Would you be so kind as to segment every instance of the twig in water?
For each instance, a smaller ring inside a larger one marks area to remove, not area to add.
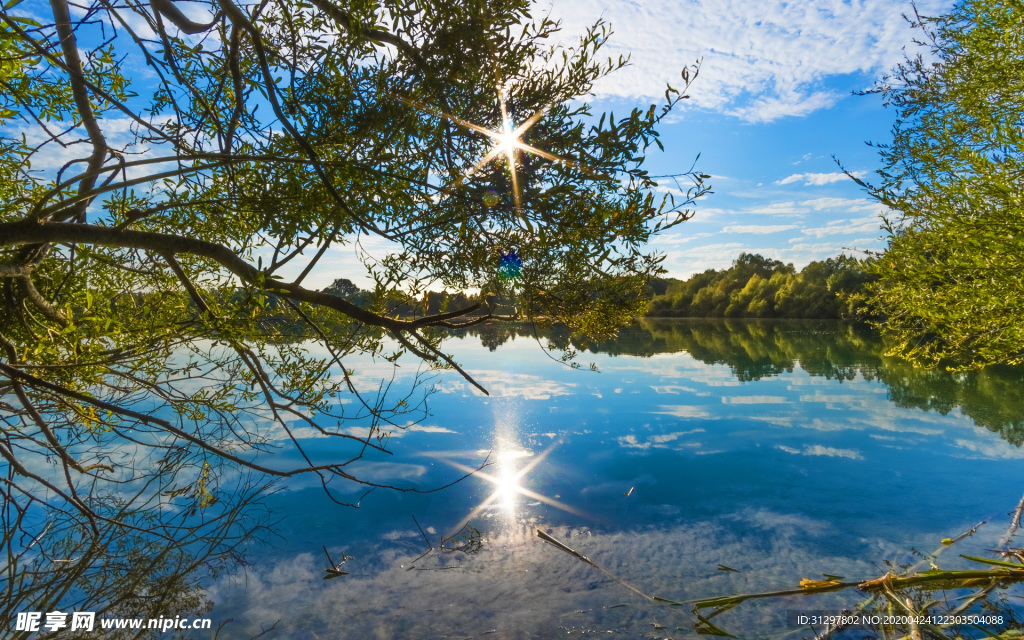
[[[429,549],[433,549],[433,547],[424,531],[416,519],[414,514],[411,514],[413,520],[427,544]]]
[[[1021,525],[1022,512],[1024,512],[1024,497],[1023,495],[1016,508],[1009,528],[999,543],[1000,547],[1008,545]]]
[[[646,593],[607,570],[598,565],[581,553],[571,548],[547,533],[546,533],[537,528],[536,533],[541,539],[551,544],[560,550],[565,552],[588,564],[596,569],[607,577],[627,589],[650,601],[663,603],[672,606],[682,606],[682,603],[671,600],[655,595],[650,595]]]
[[[555,538],[539,529],[537,529],[537,536],[563,551],[575,557],[592,566],[597,567],[597,566],[594,562],[584,555],[569,547]]]
[[[324,545],[322,545],[329,562],[330,568],[325,569],[326,574],[322,580],[326,580],[343,576],[350,573],[341,570],[341,566],[346,562],[349,556],[348,556],[343,552],[341,563],[335,564],[329,553]]]
[[[472,555],[480,551],[482,547],[482,537],[480,531],[468,524],[450,537],[440,537],[439,547],[434,547],[430,542],[426,534],[413,514],[413,519],[428,546],[427,550],[413,560],[407,570],[420,569],[414,565],[420,560],[437,550],[446,553],[462,552],[468,555]],[[456,541],[455,546],[445,546],[450,541]],[[461,568],[459,567],[445,567],[449,568]]]

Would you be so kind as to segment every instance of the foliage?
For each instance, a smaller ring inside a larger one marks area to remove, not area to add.
[[[874,88],[898,113],[890,143],[877,146],[884,165],[876,185],[863,184],[867,192],[894,211],[888,221],[888,249],[869,264],[878,281],[871,287],[871,302],[887,319],[880,327],[894,345],[893,351],[918,365],[974,368],[997,362],[1021,362],[1024,354],[1024,159],[1024,5],[1017,1],[968,0],[957,4],[947,16],[920,18],[915,23],[923,35],[930,54],[908,58]]]
[[[98,506],[130,489],[141,492],[126,512],[138,523],[165,512],[178,514],[188,532],[212,522],[236,528],[234,494],[267,479],[313,476],[325,487],[388,486],[359,477],[359,460],[388,453],[380,430],[405,428],[423,416],[425,397],[413,388],[386,398],[387,380],[366,381],[344,363],[354,353],[462,370],[440,347],[443,331],[493,316],[471,317],[495,291],[589,335],[608,336],[640,308],[642,284],[659,270],[660,258],[643,248],[651,235],[688,219],[690,202],[706,190],[698,173],[685,199],[657,198],[642,164],[661,120],[684,96],[669,86],[663,104],[616,117],[593,114],[585,97],[596,79],[626,64],[596,57],[609,31],[599,22],[571,49],[550,44],[558,24],[532,16],[526,0],[334,2],[206,0],[180,7],[169,0],[33,4],[11,0],[0,11],[0,420],[8,562],[39,553],[30,543],[55,514],[78,520],[91,541],[101,545],[125,533],[126,516],[114,518]],[[369,241],[390,247],[384,257],[363,256],[374,290],[360,294],[342,279],[323,292],[302,286],[330,249]],[[397,317],[396,305],[415,304],[434,283],[448,290],[480,290],[478,298],[410,320]],[[498,259],[514,249],[524,264],[514,287],[497,278]],[[232,536],[207,535],[214,558],[230,557]],[[514,140],[495,133],[518,126]],[[320,450],[341,452],[324,460]]]
[[[707,270],[684,281],[661,279],[652,282],[652,299],[646,315],[653,317],[741,317],[764,318],[827,318],[860,319],[868,314],[863,302],[862,288],[868,278],[858,260],[844,255],[810,263],[797,274],[793,265],[754,254],[742,253],[728,270]]]
[[[240,486],[234,494],[225,497],[233,503],[221,515],[230,522],[211,517],[186,523],[175,510],[148,508],[147,502],[160,500],[160,495],[137,493],[129,499],[106,499],[96,506],[96,513],[106,519],[99,523],[99,535],[91,535],[79,514],[51,511],[45,526],[25,549],[24,532],[4,521],[0,543],[17,553],[4,558],[5,581],[0,582],[6,606],[0,620],[12,640],[25,640],[39,636],[38,632],[14,631],[17,613],[41,609],[91,611],[97,615],[96,629],[105,618],[134,618],[155,619],[170,613],[195,617],[207,614],[212,604],[198,578],[203,575],[217,575],[224,569],[247,564],[243,556],[251,534],[258,534],[267,523],[253,518],[255,504],[264,486]],[[104,636],[118,640],[152,636],[150,631],[124,629],[104,631]],[[50,637],[72,637],[67,629]]]

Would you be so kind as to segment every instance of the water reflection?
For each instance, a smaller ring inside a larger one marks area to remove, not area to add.
[[[582,512],[554,498],[528,488],[524,485],[530,474],[560,444],[556,441],[539,455],[520,447],[512,441],[497,437],[495,450],[490,454],[495,461],[490,469],[477,471],[473,478],[489,483],[493,487],[489,495],[452,528],[453,532],[459,531],[489,511],[496,512],[499,517],[499,525],[490,527],[495,531],[511,532],[519,528],[522,520],[521,500],[525,497],[581,517]],[[445,462],[461,471],[472,472],[473,468],[446,457]]]
[[[951,372],[941,369],[916,369],[902,360],[884,356],[885,346],[873,331],[862,325],[852,325],[829,321],[771,321],[703,319],[699,320],[646,320],[622,331],[618,339],[598,344],[575,341],[562,329],[554,328],[542,336],[557,348],[572,348],[582,352],[581,360],[589,354],[628,355],[649,358],[660,354],[683,353],[704,364],[728,366],[734,381],[753,382],[801,370],[814,377],[840,381],[859,379],[880,381],[885,385],[890,401],[898,407],[920,409],[945,415],[957,410],[968,416],[978,425],[998,434],[1015,447],[1024,444],[1024,368],[1003,366],[968,372]],[[477,337],[490,351],[515,338],[535,338],[536,328],[526,324],[515,326],[484,326],[466,330],[465,335]]]
[[[832,323],[646,322],[608,345],[574,345],[599,363],[601,374],[573,371],[543,357],[533,340],[513,342],[517,329],[481,330],[449,344],[467,370],[488,380],[490,398],[445,379],[432,399],[436,428],[406,432],[387,465],[415,465],[423,474],[406,479],[417,486],[439,486],[488,457],[489,465],[474,477],[439,494],[374,494],[358,514],[334,512],[312,488],[283,495],[279,504],[292,516],[279,529],[287,544],[241,578],[217,581],[210,590],[220,615],[250,622],[247,630],[283,617],[280,637],[476,637],[492,631],[500,638],[527,638],[591,632],[629,637],[692,637],[695,622],[686,611],[643,600],[594,568],[538,539],[540,528],[640,590],[675,600],[783,589],[827,574],[856,579],[877,578],[886,562],[899,563],[984,519],[997,521],[1020,500],[1021,452],[1014,444],[1024,410],[1020,370],[992,370],[970,375],[915,371],[883,356],[881,344],[868,332]],[[744,637],[799,638],[814,634],[787,625],[787,609],[836,609],[856,605],[861,595],[846,593],[748,603],[722,617],[724,626]],[[321,543],[342,545],[355,557],[346,566],[349,576],[323,583]],[[478,552],[446,555],[436,541],[459,531],[480,532]],[[998,531],[985,530],[957,545],[956,552],[980,556],[997,544]],[[410,561],[423,554],[427,543],[438,549],[409,571]],[[417,515],[426,533],[413,529],[410,512]],[[568,340],[556,332],[547,340]]]
[[[307,553],[254,568],[247,576],[247,590],[224,579],[210,591],[213,598],[224,605],[237,607],[243,620],[278,619],[285,610],[290,615],[279,625],[280,637],[423,638],[429,637],[527,639],[589,634],[625,638],[693,638],[697,621],[686,608],[647,601],[598,570],[539,540],[533,527],[523,524],[496,544],[486,539],[479,553],[459,559],[458,565],[443,571],[406,571],[403,566],[413,554],[378,548],[363,555],[360,574],[325,583],[319,581],[319,558]],[[865,544],[862,557],[843,557],[830,550],[829,538],[843,535],[841,528],[821,520],[762,509],[742,510],[729,516],[662,527],[609,531],[564,527],[546,527],[550,533],[644,592],[675,600],[790,588],[802,578],[824,579],[821,574],[839,575],[851,580],[878,577],[883,561],[913,561],[913,554],[892,545]],[[714,621],[742,638],[800,639],[815,635],[804,625],[790,625],[789,611],[838,610],[861,603],[866,595],[852,591],[747,602]],[[982,530],[955,551],[970,554],[996,543],[997,530]],[[934,531],[931,536],[934,545],[951,532]],[[969,561],[950,562],[952,567],[969,568]]]
[[[531,463],[527,465],[527,459],[534,457],[534,452],[523,448],[520,443],[518,430],[519,416],[515,404],[512,400],[494,404],[495,421],[493,450],[492,454],[495,459],[494,475],[485,479],[494,485],[492,495],[484,502],[493,501],[500,511],[503,527],[506,531],[516,522],[517,502],[523,491],[522,482],[525,475],[547,455],[539,456]],[[472,513],[468,519],[473,520]]]
[[[497,459],[497,476],[495,480],[496,488],[493,494],[507,519],[515,521],[517,496],[521,494],[523,490],[519,483],[524,473],[517,473],[517,461],[524,457],[528,457],[533,454],[524,450],[515,450],[507,448],[498,452]]]

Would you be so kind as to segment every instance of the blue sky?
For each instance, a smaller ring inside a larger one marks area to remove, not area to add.
[[[878,96],[855,96],[898,63],[916,35],[901,15],[914,13],[910,3],[887,0],[763,0],[664,0],[624,1],[552,0],[550,15],[561,20],[566,43],[599,17],[609,22],[614,33],[603,50],[610,55],[631,54],[631,67],[602,81],[596,88],[595,108],[621,110],[658,101],[667,82],[677,83],[681,69],[701,58],[701,73],[689,90],[690,100],[662,131],[666,152],[648,158],[652,175],[685,171],[700,152],[697,168],[710,175],[714,193],[697,202],[695,218],[660,237],[653,245],[667,255],[665,265],[671,276],[684,277],[708,268],[726,268],[741,251],[756,252],[801,266],[812,260],[834,256],[848,249],[878,249],[884,246],[879,216],[883,209],[842,173],[833,158],[869,180],[880,162],[866,141],[886,142],[895,117]],[[922,15],[943,13],[949,6],[948,1],[917,2]]]

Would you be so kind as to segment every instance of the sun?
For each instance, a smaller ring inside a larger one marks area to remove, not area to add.
[[[507,103],[508,89],[498,86],[498,104],[501,116],[501,121],[498,129],[491,129],[468,121],[456,116],[404,98],[398,98],[408,104],[490,138],[493,144],[489,151],[464,173],[443,188],[447,190],[453,189],[463,184],[491,162],[497,159],[504,161],[511,176],[513,197],[517,213],[523,212],[516,168],[518,153],[528,153],[550,161],[576,167],[579,166],[570,161],[526,143],[522,139],[524,134],[540,120],[550,110],[550,104],[542,107],[525,120],[517,124],[509,113]]]
[[[520,141],[516,138],[510,133],[498,135],[495,139],[495,148],[498,153],[507,155],[513,152],[518,145]]]
[[[497,457],[497,470],[493,482],[495,486],[494,493],[496,502],[507,512],[514,512],[519,496],[524,491],[519,482],[521,478],[517,469],[517,460],[529,455],[529,453],[522,450],[510,449],[499,453]]]
[[[508,154],[512,152],[522,144],[521,140],[517,136],[511,121],[504,112],[503,108],[503,120],[500,132],[496,132],[492,139],[494,140],[496,149],[500,154]]]

